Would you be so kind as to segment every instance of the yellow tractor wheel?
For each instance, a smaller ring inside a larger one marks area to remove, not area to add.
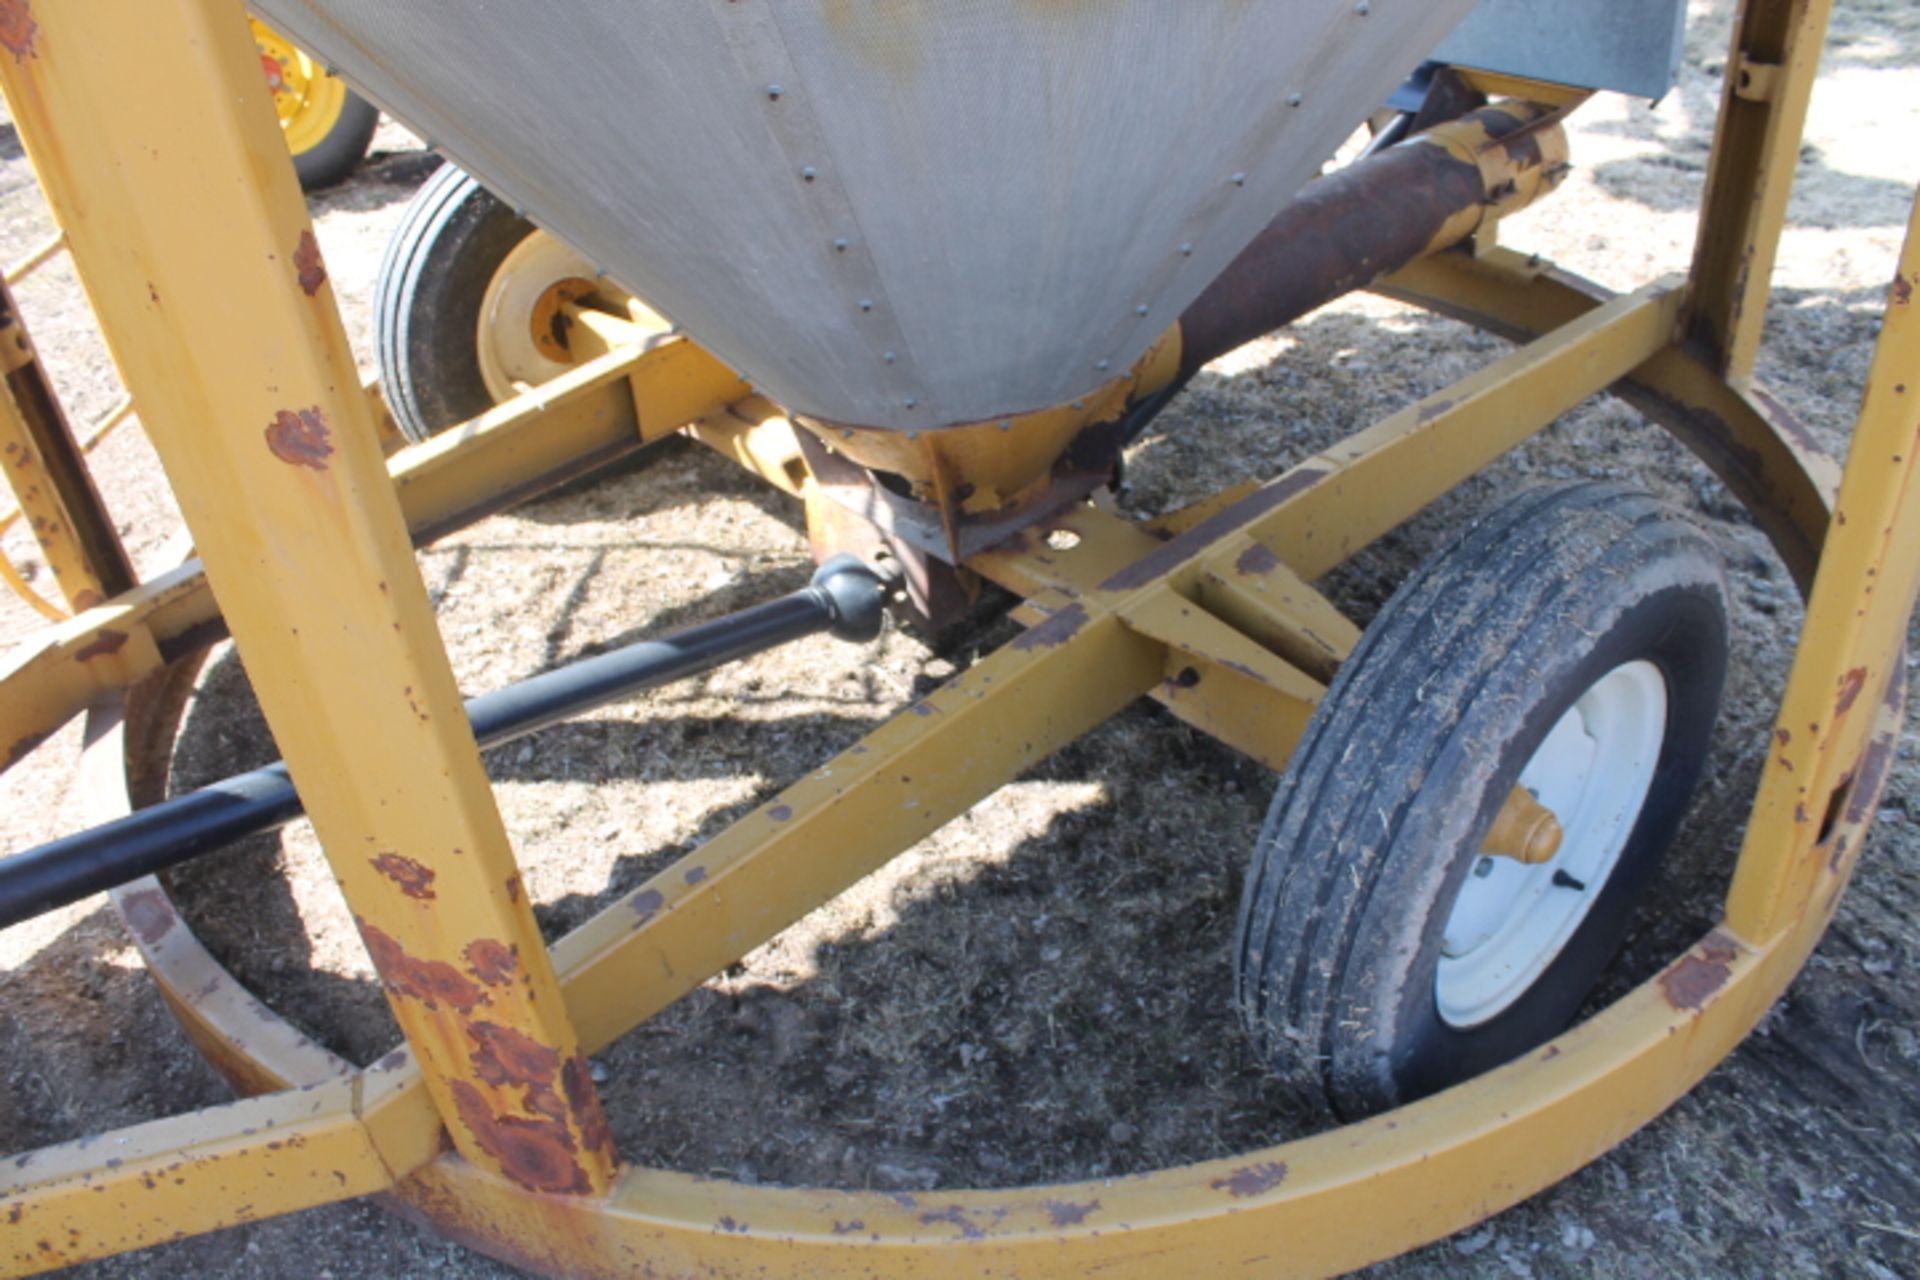
[[[356,94],[322,64],[257,19],[251,24],[264,72],[273,91],[277,113],[303,189],[311,191],[343,181],[364,158],[379,120],[379,109]]]

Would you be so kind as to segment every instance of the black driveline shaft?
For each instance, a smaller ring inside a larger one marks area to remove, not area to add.
[[[807,588],[662,638],[639,641],[470,699],[465,706],[479,746],[493,748],[638,691],[679,680],[824,630],[848,640],[871,640],[880,633],[889,586],[880,576],[853,556],[836,556],[820,568]],[[296,818],[304,811],[285,764],[278,762],[0,860],[0,929],[144,875],[153,874]]]

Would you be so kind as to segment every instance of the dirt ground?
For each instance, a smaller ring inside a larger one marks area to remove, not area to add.
[[[1231,1008],[1228,947],[1242,871],[1273,777],[1145,704],[1068,748],[604,1053],[596,1063],[626,1159],[745,1181],[915,1190],[1118,1175],[1272,1143],[1322,1124],[1254,1061]],[[1481,1226],[1374,1270],[1381,1277],[1914,1276],[1920,1267],[1920,818],[1914,734],[1904,736],[1872,844],[1822,948],[1759,1032],[1671,1112],[1575,1177]],[[562,932],[1012,634],[1001,623],[938,653],[897,631],[870,649],[810,640],[506,747],[488,761],[544,929]],[[810,569],[791,503],[690,446],[452,537],[420,555],[460,680],[469,692],[791,589]],[[1359,621],[1371,616],[1414,562],[1513,485],[1583,477],[1627,477],[1697,512],[1723,548],[1735,586],[1736,659],[1708,774],[1667,868],[1599,997],[1643,979],[1716,919],[1801,615],[1785,574],[1741,509],[1692,458],[1623,405],[1598,399],[1322,584]],[[1776,282],[1760,376],[1837,451],[1844,450],[1920,160],[1920,11],[1905,0],[1852,0],[1835,16]],[[1125,510],[1150,516],[1246,476],[1267,476],[1494,357],[1503,345],[1448,322],[1365,296],[1348,300],[1218,363],[1129,454]],[[0,932],[0,1150],[17,1151],[222,1100],[227,1093],[175,1028],[102,898]],[[1603,98],[1573,122],[1575,173],[1560,195],[1513,222],[1504,238],[1622,288],[1686,267],[1723,67],[1731,0],[1696,0],[1683,83],[1657,107]],[[239,975],[293,1020],[356,1062],[384,1055],[396,1033],[309,828],[300,824],[193,865],[174,880],[194,927]],[[83,1277],[491,1277],[518,1274],[363,1204],[349,1203],[75,1269]],[[354,182],[314,199],[320,238],[357,350],[370,353],[368,297],[388,231],[435,160],[391,124]],[[276,756],[233,653],[219,651],[189,711],[173,782],[188,788]],[[77,422],[97,419],[119,390],[63,262],[20,286],[21,303]],[[101,447],[101,480],[142,569],[164,566],[178,521],[136,425]],[[19,849],[76,827],[70,729],[0,779],[0,850]],[[0,128],[0,260],[14,261],[51,230],[11,126]],[[37,619],[10,597],[0,603],[0,642],[23,636]],[[4,548],[43,589],[51,583],[18,530]]]

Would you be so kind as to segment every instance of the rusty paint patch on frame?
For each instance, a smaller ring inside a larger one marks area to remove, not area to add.
[[[634,895],[630,900],[630,906],[639,917],[638,924],[644,924],[653,919],[665,905],[665,898],[658,889],[645,889]]]
[[[1864,688],[1868,674],[1865,667],[1857,667],[1848,671],[1843,678],[1836,702],[1836,714],[1844,714],[1852,707]]]
[[[1044,1203],[1052,1224],[1057,1227],[1064,1227],[1078,1225],[1101,1207],[1101,1202],[1097,1200],[1085,1204],[1049,1199]]]
[[[1674,1009],[1697,1013],[1731,978],[1733,961],[1738,957],[1738,947],[1729,936],[1715,929],[1692,951],[1682,957],[1660,975],[1659,980],[1665,998]]]
[[[463,954],[471,971],[483,983],[490,986],[502,986],[512,981],[518,969],[518,949],[495,939],[480,939],[471,943],[464,949]]]
[[[303,231],[293,257],[299,285],[307,297],[313,297],[328,280],[328,274],[324,266],[319,247],[312,230]]]
[[[158,889],[143,889],[125,896],[119,903],[121,913],[128,926],[143,944],[154,946],[177,922],[177,916],[165,894]]]
[[[417,900],[431,900],[438,896],[431,886],[437,875],[435,871],[414,859],[395,852],[385,852],[369,860],[374,869],[400,887],[402,894]]]
[[[612,1154],[613,1136],[598,1094],[592,1083],[590,1069],[583,1054],[576,1052],[563,1067],[561,1075],[562,1090],[580,1128],[582,1141],[587,1150]]]
[[[0,0],[0,44],[12,53],[17,63],[24,64],[30,58],[37,56],[35,45],[39,28],[27,0]]]
[[[417,959],[408,954],[396,939],[356,916],[355,921],[386,989],[393,993],[419,1000],[430,1009],[436,1009],[443,1003],[466,1015],[489,999],[479,986],[453,965],[442,961]]]
[[[1249,1198],[1267,1193],[1283,1183],[1288,1173],[1288,1167],[1284,1162],[1270,1161],[1245,1166],[1236,1170],[1227,1177],[1214,1180],[1209,1184],[1211,1189],[1228,1193],[1237,1199]]]
[[[297,412],[285,410],[279,411],[264,433],[269,448],[276,457],[291,465],[307,467],[320,472],[328,469],[326,460],[334,451],[330,441],[331,432],[324,414],[319,406]]]
[[[551,1090],[560,1068],[560,1054],[557,1049],[516,1029],[488,1021],[474,1021],[466,1027],[467,1034],[474,1044],[472,1058],[475,1074],[483,1083],[500,1088],[515,1087]]]
[[[467,1080],[453,1080],[450,1086],[458,1116],[483,1151],[496,1162],[505,1178],[528,1190],[551,1194],[585,1194],[592,1188],[587,1172],[576,1159],[577,1145],[564,1122],[550,1118],[532,1119],[495,1113],[482,1092]]]

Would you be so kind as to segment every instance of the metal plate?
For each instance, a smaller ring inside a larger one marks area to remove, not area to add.
[[[1675,83],[1684,44],[1686,0],[1481,0],[1476,9],[1440,47],[1434,56],[1437,61],[1586,88],[1618,91],[1655,100],[1662,97]]]
[[[1111,379],[1143,353],[1471,6],[1471,0],[1076,0],[949,0],[937,5],[885,0],[575,0],[549,5],[473,4],[468,0],[261,0],[262,13],[537,221],[573,243],[790,409],[831,420],[911,430],[1058,405]]]

